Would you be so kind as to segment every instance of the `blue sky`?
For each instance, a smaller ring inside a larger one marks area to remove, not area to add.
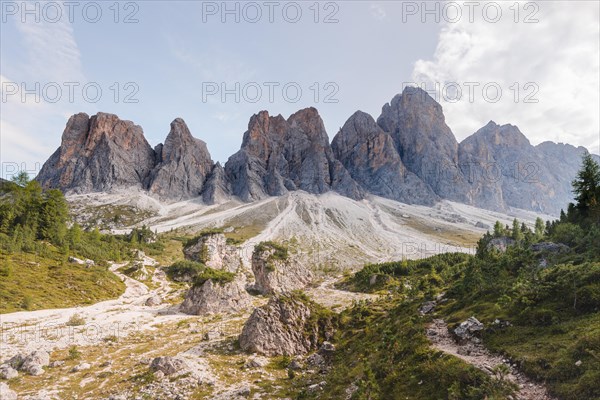
[[[152,147],[165,139],[172,119],[182,116],[194,136],[206,141],[214,161],[226,161],[239,147],[250,116],[263,109],[286,117],[301,108],[315,106],[320,112],[331,139],[352,113],[360,108],[377,118],[384,103],[401,91],[405,82],[418,81],[433,90],[437,81],[447,120],[459,141],[490,121],[515,124],[536,144],[548,139],[586,146],[597,154],[600,131],[598,124],[599,97],[598,2],[588,2],[575,5],[566,2],[540,3],[534,10],[521,3],[518,16],[503,3],[503,17],[492,24],[481,9],[474,11],[474,22],[468,21],[465,6],[459,3],[438,5],[440,21],[418,9],[422,2],[317,2],[275,2],[272,24],[264,1],[248,4],[231,2],[226,7],[238,7],[239,24],[231,13],[222,21],[223,2],[165,1],[120,2],[118,17],[112,2],[98,3],[103,15],[94,24],[96,5],[80,2],[68,13],[63,4],[61,19],[46,2],[29,2],[30,10],[39,7],[40,22],[35,22],[35,14],[23,14],[21,2],[2,2],[0,71],[3,94],[0,117],[0,155],[4,177],[17,163],[32,171],[58,147],[67,118],[77,112],[110,112],[141,125]],[[453,81],[466,93],[465,82],[477,82],[473,100],[452,101]],[[480,87],[492,84],[502,89],[502,100],[493,103],[484,97]],[[220,93],[210,94],[205,91],[223,85],[233,90],[239,82],[240,102],[230,93],[223,102]],[[103,89],[97,103],[85,100],[81,88],[86,85]],[[23,87],[33,89],[39,82],[40,103],[36,103],[33,94],[21,98]],[[77,82],[72,101],[68,97],[68,82]],[[298,4],[303,13],[296,24],[285,20],[295,19]],[[265,81],[275,85],[271,103]],[[259,8],[263,15],[255,24],[245,20],[254,18]],[[53,102],[55,85],[61,88],[62,96]],[[303,91],[297,102],[292,102],[297,86]],[[462,18],[455,18],[453,4],[461,9]],[[523,23],[528,15],[539,22]],[[128,93],[137,103],[124,102]],[[288,84],[288,99],[281,90]],[[325,102],[326,94],[338,102]],[[126,16],[138,22],[123,23]],[[527,95],[537,103],[523,102]],[[313,98],[318,86],[319,100]]]

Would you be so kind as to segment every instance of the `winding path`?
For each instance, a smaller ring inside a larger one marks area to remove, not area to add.
[[[109,270],[119,277],[126,285],[125,292],[117,299],[104,301],[87,306],[19,312],[0,315],[0,352],[3,360],[17,353],[25,353],[42,349],[48,351],[65,348],[75,345],[83,346],[101,343],[103,338],[110,336],[118,336],[141,330],[154,329],[150,326],[157,323],[157,317],[162,323],[187,317],[183,314],[177,313],[174,307],[168,304],[146,307],[145,302],[148,297],[158,295],[164,298],[170,292],[169,283],[161,270],[156,269],[152,278],[160,286],[150,291],[146,285],[119,272],[118,269],[128,264],[126,263],[112,265]],[[78,326],[68,326],[69,319],[76,314],[85,320],[85,324]],[[146,265],[153,265],[155,261],[146,256],[142,262]]]
[[[445,321],[441,319],[434,319],[427,329],[427,335],[432,343],[432,347],[438,350],[457,357],[487,373],[493,375],[493,368],[498,365],[503,364],[508,367],[508,373],[506,379],[518,385],[519,389],[516,397],[521,400],[555,400],[555,398],[549,395],[544,385],[534,382],[522,374],[505,359],[497,355],[492,354],[481,344],[472,342],[462,345],[456,343],[448,330],[448,327]]]

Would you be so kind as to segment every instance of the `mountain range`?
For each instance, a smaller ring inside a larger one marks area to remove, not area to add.
[[[213,161],[205,142],[194,137],[181,117],[174,120],[164,143],[152,148],[146,140],[141,127],[111,114],[99,113],[90,117],[84,113],[73,115],[67,123],[60,146],[45,163],[36,179],[46,188],[58,188],[68,193],[110,192],[118,189],[134,187],[142,189],[164,201],[176,201],[197,198],[208,204],[220,203],[234,197],[250,202],[299,190],[317,194],[333,191],[355,200],[363,199],[371,194],[409,204],[430,205],[445,199],[497,211],[517,208],[556,215],[572,198],[571,183],[587,150],[567,144],[548,142],[533,146],[515,125],[499,125],[492,121],[459,143],[446,123],[441,106],[422,89],[408,87],[384,106],[377,120],[362,111],[355,112],[330,142],[322,120],[314,107],[303,109],[286,118],[263,111],[251,117],[239,151],[232,155],[224,165]]]

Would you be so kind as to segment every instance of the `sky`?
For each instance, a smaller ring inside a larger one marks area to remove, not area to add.
[[[317,107],[331,139],[357,109],[378,117],[382,107],[407,85],[420,85],[442,104],[447,122],[459,142],[492,120],[499,124],[516,124],[534,145],[548,140],[582,146],[600,154],[600,3],[595,1],[571,2],[443,2],[435,3],[388,1],[213,2],[209,1],[29,2],[0,0],[0,157],[3,178],[23,169],[34,175],[59,145],[68,117],[78,112],[109,112],[142,126],[148,142],[153,146],[165,140],[172,119],[183,117],[194,136],[207,142],[213,160],[223,162],[239,148],[250,117],[261,110],[286,117],[305,107]]]

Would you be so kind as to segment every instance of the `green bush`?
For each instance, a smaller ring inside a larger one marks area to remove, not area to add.
[[[232,282],[234,279],[236,274],[231,272],[220,270],[216,270],[208,267],[204,267],[203,271],[199,272],[197,276],[194,279],[194,286],[202,286],[206,281],[211,280],[216,283],[222,285]]]
[[[288,249],[287,247],[271,241],[265,241],[261,242],[255,246],[254,251],[256,253],[262,253],[269,250],[274,250],[273,254],[270,255],[269,260],[286,260],[288,257]]]
[[[165,269],[165,272],[170,279],[176,281],[180,281],[185,280],[188,276],[192,281],[206,268],[204,264],[192,261],[186,260],[181,260],[183,261],[178,261],[173,264]]]

